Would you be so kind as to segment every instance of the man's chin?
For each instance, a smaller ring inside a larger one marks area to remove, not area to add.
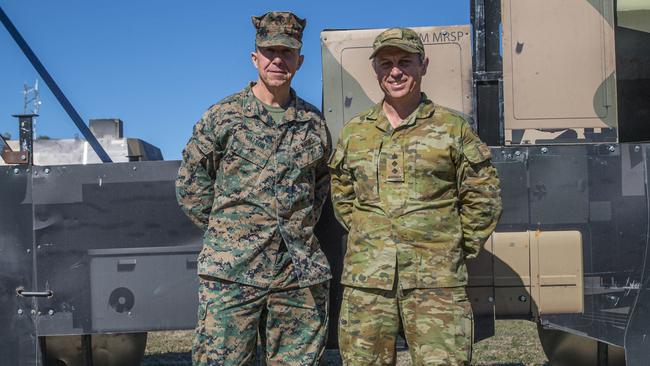
[[[290,80],[286,79],[269,79],[271,80],[267,80],[267,85],[269,85],[271,87],[280,87],[288,85],[290,82]]]

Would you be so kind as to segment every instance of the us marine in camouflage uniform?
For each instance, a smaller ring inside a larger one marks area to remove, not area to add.
[[[323,118],[318,109],[299,98],[290,87],[291,80],[303,61],[300,51],[305,21],[288,12],[271,12],[253,19],[257,34],[252,60],[259,73],[258,81],[212,106],[195,125],[193,134],[185,148],[176,186],[178,202],[190,218],[205,231],[203,248],[197,261],[200,280],[198,322],[193,349],[193,365],[250,365],[255,359],[256,343],[261,343],[265,350],[266,363],[270,365],[317,365],[322,355],[327,331],[330,269],[313,231],[329,189],[329,176],[326,162],[331,150],[331,141]]]
[[[344,290],[339,327],[339,343],[344,365],[395,365],[395,342],[401,322],[414,365],[456,365],[469,363],[472,343],[472,312],[464,287],[467,282],[465,259],[474,257],[494,229],[501,211],[497,172],[490,162],[490,150],[479,139],[461,115],[431,101],[421,91],[421,81],[429,63],[418,34],[408,28],[393,28],[380,34],[373,43],[372,64],[385,99],[369,110],[357,115],[345,125],[329,164],[332,177],[332,197],[338,219],[349,231],[342,278]]]

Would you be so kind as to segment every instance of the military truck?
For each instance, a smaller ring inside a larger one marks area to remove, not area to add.
[[[645,365],[650,357],[646,336],[650,326],[650,271],[647,257],[650,213],[648,161],[650,126],[650,3],[631,0],[471,0],[471,25],[417,28],[431,61],[423,87],[431,99],[473,117],[475,131],[488,143],[501,178],[504,214],[480,256],[468,264],[470,273],[469,291],[475,316],[475,341],[491,336],[496,318],[528,319],[537,323],[542,344],[552,365]],[[14,149],[4,144],[2,157],[9,165],[0,167],[0,323],[5,324],[0,339],[0,358],[8,365],[66,364],[125,364],[118,351],[107,352],[97,343],[109,333],[136,334],[115,336],[141,354],[144,331],[191,329],[196,322],[196,257],[201,245],[201,235],[177,208],[173,188],[178,161],[127,161],[113,164],[103,141],[91,133],[28,46],[0,8],[0,18],[81,131],[89,147],[87,154],[106,163],[100,164],[40,164],[26,128]],[[382,98],[368,62],[372,40],[382,29],[364,30],[326,30],[321,33],[323,65],[323,110],[335,138],[349,118]],[[335,282],[339,279],[345,251],[345,233],[333,217],[331,205],[326,206],[316,231],[334,269]],[[332,290],[330,346],[336,346],[336,322],[342,289],[335,285]],[[78,349],[56,356],[51,346],[77,338]]]

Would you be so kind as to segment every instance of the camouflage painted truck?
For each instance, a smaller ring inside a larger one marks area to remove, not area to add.
[[[470,25],[416,28],[432,61],[423,88],[433,100],[473,117],[475,130],[489,145],[501,179],[504,212],[496,231],[478,258],[469,263],[470,278],[469,291],[475,316],[475,341],[493,335],[495,319],[527,319],[537,323],[543,348],[553,365],[646,365],[650,359],[647,335],[650,328],[650,270],[647,256],[650,234],[649,163],[650,141],[650,3],[638,0],[472,0]],[[196,255],[200,247],[200,233],[186,220],[176,206],[172,185],[179,162],[143,161],[81,165],[25,164],[21,157],[38,161],[38,144],[33,151],[22,140],[15,152],[5,147],[2,158],[13,162],[0,168],[0,235],[1,263],[0,322],[5,325],[0,342],[0,357],[12,365],[36,365],[46,360],[69,366],[91,362],[117,365],[120,354],[141,352],[143,331],[190,329],[195,323]],[[326,30],[321,33],[323,65],[323,110],[335,138],[347,120],[382,97],[368,63],[371,42],[380,29],[366,30]],[[345,248],[345,233],[333,218],[331,206],[326,206],[316,231],[339,279]],[[109,352],[95,341],[108,333],[141,334],[116,336],[135,346],[130,350]],[[76,339],[80,347],[75,356],[53,356],[56,343]],[[336,324],[341,288],[335,285],[332,292],[332,325]],[[330,328],[330,346],[336,346],[336,326]]]

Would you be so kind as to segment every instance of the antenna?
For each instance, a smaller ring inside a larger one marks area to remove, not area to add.
[[[36,79],[33,87],[26,84],[25,83],[23,89],[24,101],[23,114],[38,114],[41,105],[39,89],[38,88],[38,79]]]

